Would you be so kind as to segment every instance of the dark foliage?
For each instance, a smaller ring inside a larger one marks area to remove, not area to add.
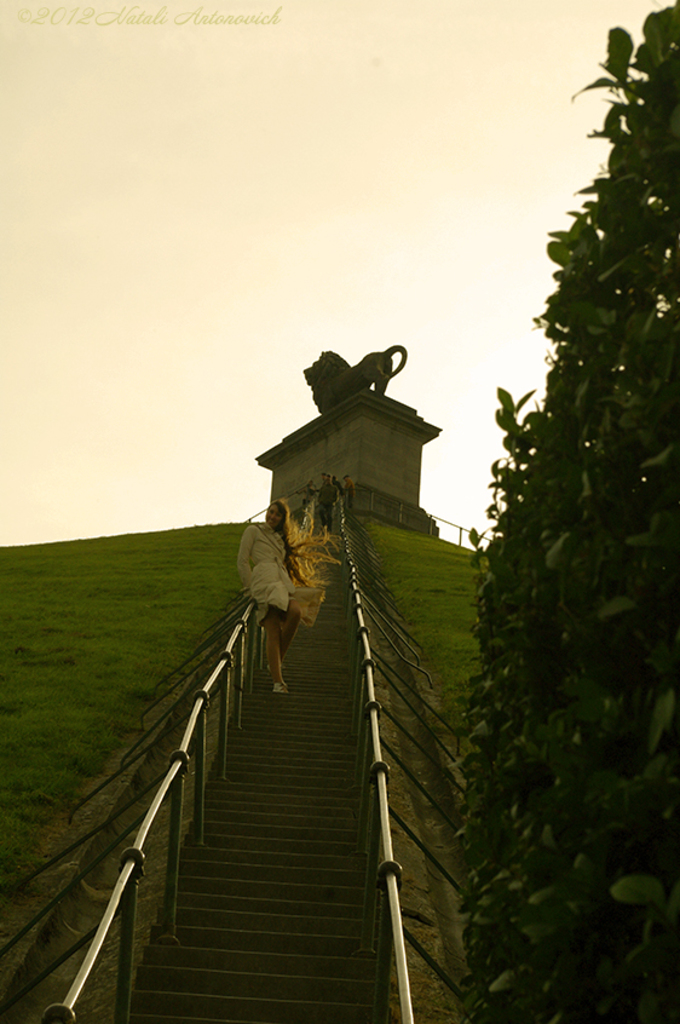
[[[484,664],[471,700],[474,749],[467,759],[468,798],[467,855],[470,868],[467,939],[470,972],[469,1011],[476,1024],[580,1024],[584,1022],[663,1024],[680,1021],[680,805],[678,673],[680,662],[680,11],[668,9],[648,16],[638,51],[622,28],[610,31],[606,76],[590,86],[608,88],[614,98],[600,135],[613,143],[607,171],[590,187],[569,231],[552,234],[548,252],[561,269],[540,325],[554,344],[543,407],[518,416],[530,396],[516,403],[501,389],[498,418],[508,456],[494,465],[493,534],[476,556],[482,569],[478,628]]]

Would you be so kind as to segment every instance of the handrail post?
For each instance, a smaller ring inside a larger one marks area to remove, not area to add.
[[[161,944],[173,945],[178,943],[176,936],[176,923],[178,880],[184,795],[184,780],[189,762],[188,754],[182,750],[177,750],[171,755],[170,764],[180,760],[182,766],[175,778],[171,790],[171,801],[164,901],[163,932],[159,940]]]
[[[114,1024],[129,1024],[134,956],[134,937],[136,917],[138,882],[143,873],[144,855],[140,849],[132,847],[122,853],[121,866],[124,870],[129,860],[134,861],[134,866],[121,898],[121,915],[118,971],[114,1013]]]
[[[387,1024],[389,1011],[391,966],[393,941],[391,917],[386,879],[383,875],[378,882],[378,887],[380,891],[380,903],[378,937],[376,956],[376,981],[375,985],[372,1024]]]
[[[248,619],[247,632],[246,663],[246,669],[247,691],[250,695],[253,691],[253,683],[255,651],[257,636],[257,626],[255,609],[253,609]]]
[[[243,667],[243,630],[241,629],[236,641],[234,651],[235,657],[234,662],[235,666],[234,671],[234,682],[235,686],[243,691],[243,680],[244,674]]]
[[[202,706],[196,723],[195,760],[196,764],[194,792],[194,842],[200,846],[204,845],[204,817],[205,795],[205,770],[206,754],[205,735],[206,731],[205,726],[206,707],[208,702],[208,694],[202,689],[196,695],[196,699],[202,699]]]
[[[375,711],[379,717],[381,709],[380,703],[374,700],[367,702],[364,709],[363,728],[362,737],[364,742],[358,747],[357,770],[357,783],[360,788],[360,804],[358,822],[358,849],[363,852],[366,848],[366,840],[369,816],[370,792],[369,781],[375,778],[373,772],[375,765],[371,769],[371,759],[373,754],[372,745],[369,738],[370,734],[370,714]],[[363,763],[358,760],[363,750]],[[384,764],[381,760],[376,764]]]
[[[265,667],[265,630],[260,627],[258,622],[258,669],[261,670]]]
[[[357,667],[358,657],[358,653],[360,646],[359,635],[353,627],[353,623],[350,616],[349,643],[349,657],[350,663],[349,668],[350,690],[350,698],[352,702],[352,713],[353,719],[352,734],[355,734],[354,712],[355,712],[354,702],[356,698],[356,694],[358,679],[358,671]]]
[[[364,728],[365,741],[363,745],[363,755],[362,762],[357,764],[357,785],[359,789],[359,807],[357,827],[357,852],[362,853],[366,851],[366,847],[370,812],[370,777],[369,772],[371,760],[371,750],[367,739],[368,735],[368,728]],[[361,754],[362,748],[357,752]]]
[[[368,719],[364,716],[356,715],[359,719],[356,729],[357,737],[357,749],[355,765],[355,776],[357,785],[361,785],[363,776],[367,774],[368,764],[367,758],[370,758],[369,749],[370,744],[369,739],[369,733],[370,731]],[[360,711],[361,705],[361,693],[356,703]],[[364,682],[362,678],[362,694],[364,687]]]
[[[368,629],[364,624],[358,628],[357,632],[356,653],[354,671],[354,685],[352,694],[353,708],[352,735],[355,736],[361,733],[361,716],[363,705],[365,685],[365,660],[360,664],[360,656],[362,649],[362,636],[368,634]]]
[[[379,854],[380,834],[379,796],[376,781],[376,771],[378,765],[374,765],[371,774],[371,779],[373,798],[370,802],[370,826],[369,831],[365,881],[363,915],[362,920],[361,951],[373,951],[375,943],[375,925],[378,890],[376,882]]]
[[[220,780],[226,780],[227,737],[229,710],[229,687],[231,668],[231,654],[227,653],[224,667],[220,677],[219,689],[220,695],[219,727],[218,736],[217,769],[217,775]]]

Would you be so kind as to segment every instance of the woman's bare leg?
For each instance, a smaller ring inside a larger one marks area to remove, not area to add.
[[[288,607],[281,620],[280,639],[280,654],[282,662],[298,629],[301,617],[301,609],[298,602],[290,599]]]
[[[274,684],[285,685],[282,674],[282,663],[286,653],[297,631],[301,616],[301,610],[298,602],[291,600],[286,611],[283,612],[276,608],[270,608],[262,623],[267,635],[266,647],[267,651],[267,658],[271,676]]]
[[[282,670],[282,656],[281,652],[282,626],[281,614],[277,608],[270,608],[262,622],[266,632],[266,643],[267,659],[271,676],[274,683],[283,683]]]

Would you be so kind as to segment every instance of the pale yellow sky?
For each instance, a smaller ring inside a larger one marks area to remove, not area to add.
[[[421,504],[434,515],[483,530],[491,463],[503,453],[494,415],[498,385],[518,395],[544,385],[546,342],[532,327],[554,285],[545,249],[548,232],[564,227],[608,150],[587,136],[605,117],[604,92],[572,96],[600,74],[609,29],[620,24],[639,42],[650,0],[418,0],[292,0],[281,5],[245,0],[137,5],[108,0],[93,7],[58,7],[8,0],[0,11],[3,251],[0,458],[3,492],[0,544],[20,544],[242,520],[268,503],[270,476],[254,458],[318,414],[302,372],[327,348],[354,362],[370,351],[401,343],[410,351],[408,365],[387,391],[443,430],[424,450]],[[274,15],[270,24],[219,25],[219,15]]]

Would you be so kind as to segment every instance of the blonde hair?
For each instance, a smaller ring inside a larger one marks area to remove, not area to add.
[[[281,534],[284,544],[285,554],[284,565],[293,583],[297,586],[308,587],[312,586],[316,587],[325,585],[326,581],[322,566],[329,563],[339,564],[339,560],[330,552],[331,547],[337,549],[337,543],[328,533],[326,527],[321,535],[313,535],[313,520],[304,532],[293,519],[287,501],[283,499],[275,499],[271,504],[275,505],[283,515],[281,521],[275,531]]]

